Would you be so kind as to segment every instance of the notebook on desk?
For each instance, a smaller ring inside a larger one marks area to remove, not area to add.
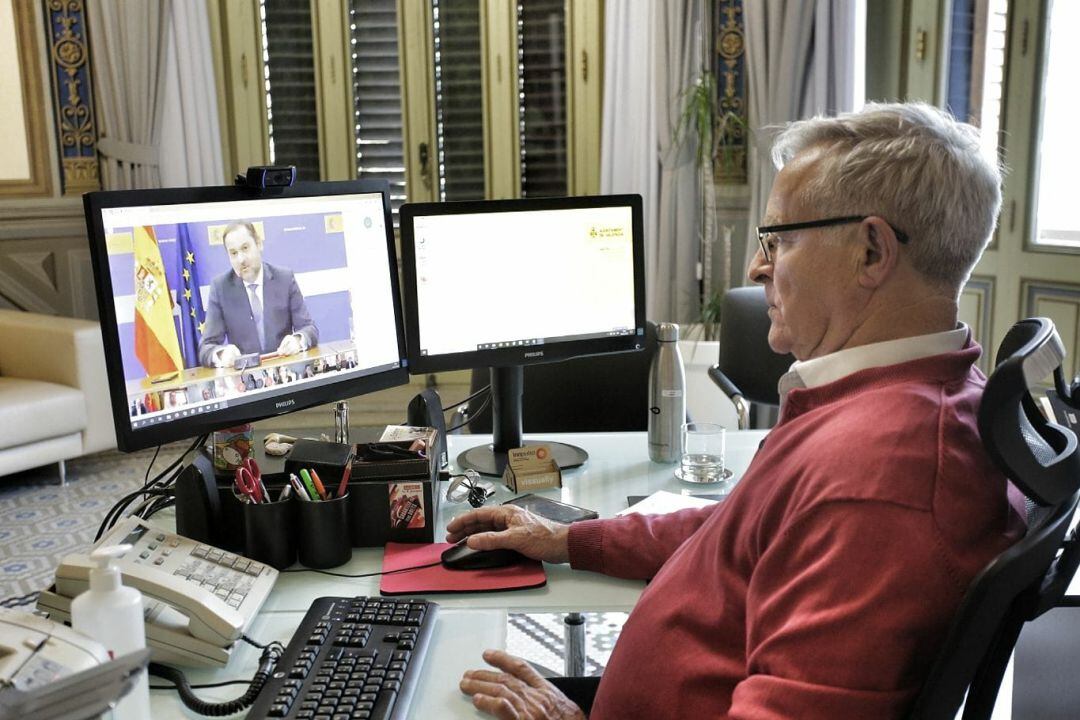
[[[417,544],[395,543],[386,543],[383,560],[383,571],[388,574],[396,570],[427,565],[434,565],[404,572],[382,575],[380,583],[380,594],[385,595],[488,592],[528,589],[545,586],[546,574],[541,562],[529,560],[505,567],[479,570],[450,570],[439,564],[442,552],[454,545],[447,543]]]

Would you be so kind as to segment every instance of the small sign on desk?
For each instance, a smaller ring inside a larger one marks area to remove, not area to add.
[[[534,445],[509,450],[507,465],[503,475],[503,482],[513,493],[530,492],[550,488],[562,488],[561,470],[547,445]]]

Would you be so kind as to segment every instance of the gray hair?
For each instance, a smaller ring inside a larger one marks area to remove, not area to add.
[[[778,169],[804,150],[820,146],[824,151],[811,177],[800,187],[799,203],[827,215],[878,214],[911,238],[908,248],[914,268],[927,278],[959,292],[992,236],[1001,203],[1002,170],[996,158],[988,158],[980,145],[978,129],[924,103],[887,104],[869,103],[860,111],[831,118],[820,117],[794,122],[783,130],[773,146],[772,157]]]

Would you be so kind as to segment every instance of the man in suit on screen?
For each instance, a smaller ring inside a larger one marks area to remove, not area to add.
[[[211,283],[206,314],[206,327],[199,344],[199,362],[206,367],[231,367],[241,355],[253,353],[277,353],[283,355],[294,355],[318,344],[318,334],[294,275],[290,269],[262,262],[262,240],[250,222],[235,222],[227,226],[223,234],[223,244],[228,254],[232,270],[219,275]]]

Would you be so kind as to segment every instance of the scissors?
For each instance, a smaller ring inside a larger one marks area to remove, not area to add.
[[[249,497],[256,504],[262,503],[265,495],[261,477],[261,471],[254,459],[249,457],[244,459],[242,463],[235,471],[235,483],[238,490],[243,494]]]

